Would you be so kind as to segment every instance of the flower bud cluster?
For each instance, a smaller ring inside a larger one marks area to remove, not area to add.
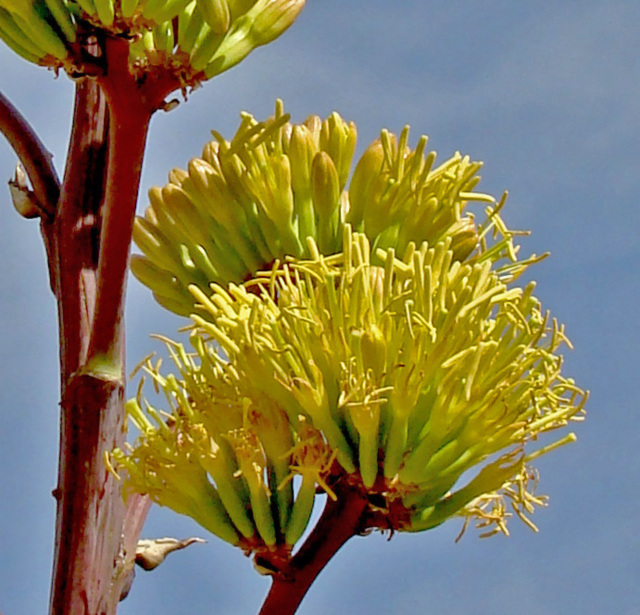
[[[144,255],[132,257],[132,271],[164,307],[187,317],[196,309],[188,286],[194,284],[206,293],[211,283],[225,284],[244,281],[286,257],[310,258],[309,239],[313,239],[321,254],[333,254],[342,250],[344,222],[366,235],[371,245],[373,264],[380,264],[376,251],[392,248],[401,256],[410,244],[433,243],[450,236],[453,259],[461,262],[479,249],[482,230],[477,229],[472,215],[464,211],[470,201],[495,204],[493,197],[473,191],[481,164],[457,154],[436,168],[434,151],[425,155],[426,137],[421,138],[415,151],[407,148],[408,126],[398,138],[386,131],[369,146],[355,166],[352,180],[347,187],[357,136],[356,127],[335,113],[323,121],[315,115],[300,124],[291,124],[279,101],[274,116],[262,123],[245,113],[237,133],[230,142],[214,131],[214,139],[205,146],[201,157],[190,160],[186,170],[174,169],[165,188],[153,187],[145,215],[136,219],[133,238]],[[493,249],[505,254],[512,235],[502,227],[505,241]]]
[[[17,53],[31,62],[53,67],[61,67],[76,75],[81,70],[82,60],[79,44],[92,31],[131,38],[130,59],[132,70],[141,76],[155,67],[170,71],[180,79],[184,86],[192,85],[225,71],[241,61],[256,47],[267,44],[282,34],[293,22],[304,6],[304,0],[0,0],[0,37]]]

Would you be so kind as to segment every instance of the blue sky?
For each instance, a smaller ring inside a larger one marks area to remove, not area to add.
[[[640,214],[640,6],[633,0],[516,3],[502,0],[481,3],[365,0],[311,0],[297,23],[278,42],[256,52],[235,69],[205,85],[170,114],[159,114],[152,122],[139,207],[144,207],[149,186],[165,182],[167,172],[200,152],[212,128],[231,136],[241,109],[265,118],[280,96],[295,120],[336,110],[358,124],[360,152],[384,126],[396,132],[410,123],[414,140],[426,133],[441,158],[459,150],[485,162],[481,189],[491,193],[511,192],[504,216],[511,227],[532,229],[532,235],[522,242],[524,254],[551,251],[551,256],[532,271],[544,306],[565,323],[576,350],[566,354],[565,372],[591,391],[587,421],[576,426],[579,441],[540,460],[541,491],[550,495],[550,506],[535,513],[539,534],[513,521],[511,538],[478,539],[472,530],[454,545],[460,526],[455,520],[427,533],[386,538],[378,534],[351,540],[316,581],[299,612],[304,615],[327,613],[494,615],[614,614],[637,615],[640,602],[638,513],[640,472],[638,374],[640,275],[638,270]],[[3,419],[0,443],[0,611],[5,615],[46,612],[52,552],[57,445],[58,387],[55,304],[48,290],[44,257],[36,222],[21,220],[0,188],[0,409]],[[131,594],[118,611],[124,615],[178,613],[227,615],[256,612],[269,585],[239,552],[213,539],[173,556],[153,573],[138,572]],[[26,64],[0,47],[0,88],[27,116],[51,150],[61,173],[67,144],[73,89],[71,81]],[[184,321],[163,312],[134,280],[128,294],[129,365],[155,348],[149,333],[173,334]],[[203,535],[196,526],[166,510],[154,509],[144,532],[148,536]],[[11,176],[16,157],[0,140],[0,179]]]

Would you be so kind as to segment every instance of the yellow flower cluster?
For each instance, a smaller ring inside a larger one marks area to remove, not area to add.
[[[472,191],[480,165],[458,155],[434,169],[434,154],[424,154],[425,137],[414,151],[407,147],[408,129],[397,138],[387,132],[364,152],[345,191],[356,129],[334,115],[323,123],[313,117],[300,127],[290,125],[279,107],[275,117],[261,124],[246,116],[237,137],[229,143],[219,137],[186,172],[173,171],[170,185],[152,192],[151,214],[138,226],[158,243],[136,262],[157,268],[146,280],[162,303],[191,316],[190,350],[166,339],[177,373],[166,376],[148,360],[145,368],[169,403],[169,414],[158,411],[141,396],[129,402],[130,416],[142,434],[129,450],[114,453],[118,465],[126,469],[128,489],[149,493],[156,502],[187,514],[218,535],[248,551],[290,553],[307,526],[317,493],[338,499],[346,488],[370,501],[362,527],[421,532],[456,516],[474,519],[488,532],[506,531],[506,498],[526,523],[534,505],[544,502],[533,493],[535,473],[527,464],[537,456],[575,438],[571,433],[551,444],[527,450],[540,435],[563,427],[580,416],[586,397],[583,391],[562,375],[559,349],[566,340],[563,328],[541,308],[532,283],[520,288],[513,283],[536,258],[518,262],[512,236],[498,214],[504,203]],[[478,226],[464,208],[471,199],[486,202],[486,220]],[[193,255],[199,246],[208,254],[213,268],[204,272]],[[160,291],[158,279],[178,281],[171,296]],[[196,188],[197,168],[206,164],[207,182]],[[251,244],[262,233],[262,253]],[[251,264],[240,255],[255,248]]]

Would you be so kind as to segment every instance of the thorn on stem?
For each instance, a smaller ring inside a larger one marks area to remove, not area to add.
[[[178,99],[174,98],[168,101],[164,101],[160,109],[165,112],[169,112],[173,110],[179,106],[180,102]]]
[[[42,217],[45,213],[43,208],[38,202],[33,191],[29,189],[27,182],[27,175],[22,165],[18,162],[16,166],[14,177],[8,183],[13,205],[17,212],[26,219],[30,219]]]
[[[175,551],[183,549],[195,543],[205,543],[206,541],[200,538],[194,537],[180,540],[173,538],[142,539],[137,542],[135,563],[142,568],[147,571],[153,570],[163,562],[168,554]]]

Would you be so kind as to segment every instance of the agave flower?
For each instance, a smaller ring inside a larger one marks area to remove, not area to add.
[[[139,78],[150,72],[161,72],[175,77],[183,88],[193,86],[236,65],[254,49],[275,39],[291,25],[304,6],[304,0],[0,0],[0,38],[17,53],[31,62],[55,68],[62,68],[75,76],[91,70],[87,65],[92,61],[83,49],[91,35],[96,33],[130,39],[130,71]]]
[[[406,148],[407,129],[398,139],[386,133],[366,151],[356,169],[347,198],[332,192],[343,208],[332,232],[308,235],[302,246],[293,241],[303,221],[295,206],[296,194],[304,193],[303,175],[298,176],[292,209],[290,184],[273,184],[268,206],[280,207],[279,219],[255,198],[252,209],[240,206],[240,182],[226,184],[236,189],[224,228],[232,235],[235,214],[241,222],[234,239],[251,232],[246,211],[263,212],[277,230],[270,238],[275,250],[298,249],[242,283],[212,278],[210,286],[188,284],[193,303],[190,349],[166,339],[177,372],[166,376],[149,361],[145,368],[166,398],[169,412],[158,411],[140,395],[129,403],[130,416],[142,434],[130,449],[114,453],[117,464],[126,470],[127,489],[148,493],[159,503],[190,515],[217,534],[255,554],[259,562],[286,562],[307,526],[315,498],[322,492],[331,500],[354,496],[366,503],[358,530],[422,531],[434,527],[455,516],[477,521],[485,535],[506,530],[507,502],[531,526],[528,514],[545,500],[534,493],[537,477],[529,463],[536,457],[574,438],[572,433],[542,446],[538,438],[580,417],[586,397],[583,391],[562,375],[559,349],[567,340],[562,327],[542,310],[532,283],[520,288],[514,282],[537,258],[518,262],[512,236],[498,214],[503,205],[482,194],[474,198],[487,202],[485,222],[478,224],[464,211],[478,166],[459,156],[432,171],[433,155],[423,156],[425,138],[414,152]],[[244,186],[261,172],[266,186],[270,172],[259,152],[270,155],[266,137],[245,156]],[[314,164],[329,166],[322,149],[308,163],[307,185],[317,230],[322,216],[314,186]],[[270,125],[244,125],[255,134],[295,134],[276,118]],[[189,195],[191,174],[182,174],[178,179]],[[210,511],[195,503],[198,494],[211,500]],[[217,178],[233,154],[219,159]],[[191,266],[184,271],[185,280],[201,270]],[[277,185],[289,201],[280,203]]]
[[[323,121],[314,115],[301,124],[292,125],[278,100],[275,115],[263,123],[244,113],[238,131],[230,142],[214,131],[214,140],[205,145],[201,158],[191,159],[186,170],[174,168],[166,185],[149,190],[150,204],[143,217],[137,217],[132,237],[145,256],[134,255],[131,264],[132,273],[153,291],[155,297],[164,307],[187,317],[197,308],[188,286],[194,284],[207,294],[211,282],[223,285],[245,281],[284,257],[311,258],[308,238],[313,238],[322,255],[341,251],[345,221],[371,241],[373,263],[381,264],[376,250],[392,247],[401,255],[411,242],[419,246],[424,240],[432,244],[449,235],[454,260],[462,260],[475,250],[479,240],[472,215],[464,211],[470,201],[493,203],[493,197],[473,191],[481,164],[458,154],[436,167],[434,151],[425,155],[427,137],[422,137],[413,151],[407,147],[409,130],[407,126],[398,138],[386,131],[367,148],[355,167],[348,190],[347,184],[357,137],[356,125],[344,121],[336,112]]]

